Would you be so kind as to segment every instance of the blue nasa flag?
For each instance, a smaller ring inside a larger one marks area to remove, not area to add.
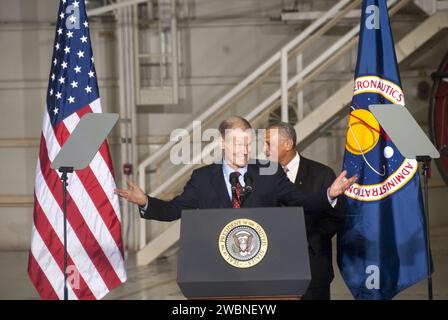
[[[346,140],[346,147],[343,165],[349,176],[358,175],[358,181],[344,193],[347,201],[346,222],[344,228],[338,235],[338,265],[345,281],[355,299],[391,299],[398,293],[428,276],[425,225],[417,162],[403,157],[368,109],[370,104],[405,104],[399,74],[387,9],[386,0],[363,0],[360,37],[354,84],[354,93],[350,110]]]

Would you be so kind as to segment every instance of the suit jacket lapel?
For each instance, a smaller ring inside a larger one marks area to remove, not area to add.
[[[295,181],[295,184],[298,186],[303,186],[304,182],[308,172],[307,161],[307,159],[300,155],[300,159],[299,166],[297,174]]]
[[[233,208],[232,203],[230,198],[229,197],[226,185],[224,179],[222,164],[215,164],[212,171],[212,185],[220,203],[219,207],[222,208]],[[207,190],[204,191],[207,192]]]

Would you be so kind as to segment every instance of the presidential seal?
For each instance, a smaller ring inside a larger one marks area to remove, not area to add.
[[[238,268],[247,268],[252,267],[259,263],[264,257],[267,251],[268,245],[268,240],[265,231],[259,224],[252,220],[248,219],[236,219],[227,224],[223,229],[220,234],[218,242],[219,250],[225,261],[231,265]]]

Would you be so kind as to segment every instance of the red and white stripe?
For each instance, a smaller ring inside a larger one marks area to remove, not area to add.
[[[100,299],[117,286],[126,281],[123,246],[121,232],[121,222],[118,198],[113,191],[116,187],[110,154],[107,142],[105,141],[89,166],[85,169],[69,174],[67,205],[67,239],[69,275],[78,280],[76,284],[69,281],[69,299]],[[100,101],[98,99],[65,119],[54,127],[51,125],[49,115],[45,112],[44,117],[40,149],[36,170],[34,217],[28,272],[33,283],[43,299],[61,299],[63,295],[63,233],[62,186],[59,172],[50,168],[51,163],[84,114],[93,112],[101,113]],[[73,277],[74,272],[80,276]]]

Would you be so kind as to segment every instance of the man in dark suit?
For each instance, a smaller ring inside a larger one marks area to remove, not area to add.
[[[308,289],[302,299],[309,300],[326,300],[330,299],[330,283],[334,277],[332,261],[332,250],[331,239],[343,224],[344,220],[343,199],[338,199],[334,207],[321,210],[317,210],[314,208],[305,208],[305,219],[309,250],[310,262],[312,279]],[[297,189],[302,192],[320,193],[325,190],[327,190],[335,179],[335,175],[332,169],[322,164],[306,158],[299,154],[295,148],[297,142],[296,133],[294,127],[288,123],[280,122],[271,126],[266,130],[265,139],[265,152],[269,159],[274,160],[279,162],[290,181],[294,183]]]
[[[304,206],[310,212],[323,212],[331,209],[338,202],[337,197],[343,193],[356,179],[356,177],[346,178],[345,170],[326,190],[320,189],[313,193],[300,191],[288,178],[280,166],[268,162],[265,166],[259,162],[249,163],[250,146],[252,133],[250,124],[243,118],[234,116],[222,122],[219,128],[221,149],[223,153],[222,163],[213,164],[194,170],[182,193],[170,201],[165,201],[148,196],[135,183],[128,181],[129,189],[115,189],[116,194],[129,201],[139,205],[141,218],[164,221],[171,221],[180,218],[182,209],[240,208],[245,207]],[[245,183],[244,176],[251,175],[253,190],[247,198],[243,200]],[[230,181],[231,176],[233,177],[233,185]]]
[[[234,116],[222,122],[219,128],[221,138],[220,143],[223,154],[222,163],[213,164],[194,170],[182,193],[170,201],[166,201],[148,196],[133,181],[128,181],[129,190],[115,189],[116,194],[129,201],[139,205],[141,218],[163,221],[172,221],[180,218],[182,209],[199,209],[253,207],[294,206],[303,206],[307,209],[317,211],[330,210],[337,202],[337,197],[343,193],[356,179],[356,177],[346,178],[345,170],[326,190],[318,190],[318,192],[304,192],[297,189],[295,185],[291,183],[280,166],[267,162],[264,166],[258,161],[249,164],[250,147],[252,135],[252,129],[248,121],[240,117]],[[245,183],[244,177],[248,173],[253,180],[253,191],[244,201],[241,196]],[[229,177],[232,173],[238,175],[236,184],[233,193]]]
[[[260,168],[268,167],[258,162],[256,163],[247,165],[247,172],[253,179],[253,190],[244,202],[235,204],[231,194],[229,194],[225,177],[229,175],[229,170],[223,168],[223,164],[213,164],[194,170],[190,179],[187,183],[182,194],[169,201],[162,200],[148,196],[148,207],[142,206],[140,210],[141,217],[147,219],[154,219],[160,221],[172,221],[181,218],[181,209],[187,209],[228,208],[235,208],[244,207],[248,208],[261,207],[273,207],[282,205],[289,206],[303,206],[310,209],[317,210],[326,210],[331,208],[330,204],[326,196],[326,192],[309,193],[300,191],[288,180],[281,167],[277,165],[277,169],[273,175],[260,175]],[[244,180],[239,182],[244,188]],[[240,177],[245,177],[242,171]]]

